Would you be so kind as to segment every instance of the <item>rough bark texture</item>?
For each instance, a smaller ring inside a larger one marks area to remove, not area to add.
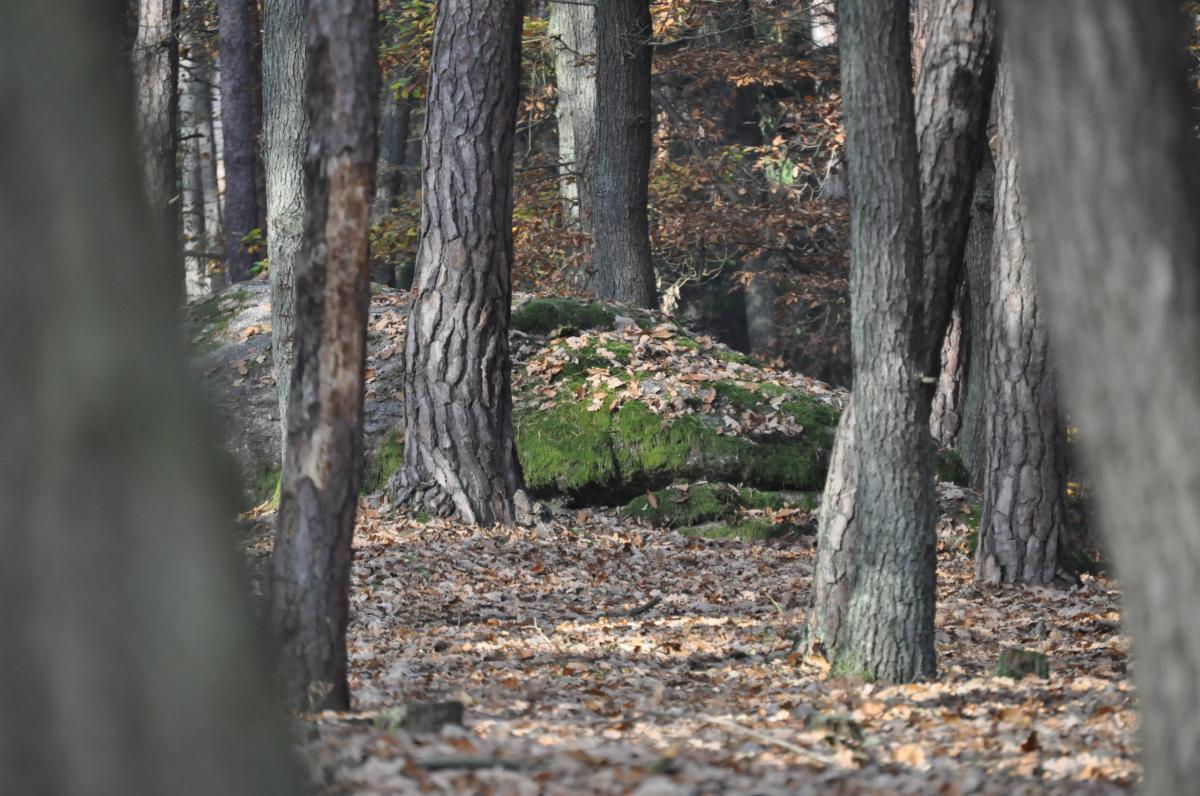
[[[511,299],[512,233],[512,156],[520,73],[521,0],[447,0],[439,5],[431,64],[424,144],[422,223],[406,345],[406,431],[405,464],[394,484],[402,498],[443,514],[453,510],[466,522],[488,523],[513,521],[513,495],[522,483],[512,429],[511,382],[508,331]]]
[[[1200,773],[1200,657],[1200,547],[1200,457],[1200,307],[1200,188],[1186,68],[1185,23],[1176,4],[1117,0],[1065,0],[1051,4],[1030,0],[1006,3],[1017,112],[1022,150],[1022,176],[1028,195],[1050,326],[1088,465],[1095,480],[1101,520],[1117,562],[1125,604],[1123,621],[1133,634],[1144,766],[1143,793],[1159,796],[1192,792]]]
[[[940,358],[940,370],[930,415],[930,433],[940,447],[951,448],[956,444],[961,427],[963,409],[969,372],[971,350],[969,293],[964,279],[960,275],[955,304],[943,342]]]
[[[375,0],[310,0],[307,37],[308,113],[312,138],[304,168],[308,208],[302,245],[296,261],[296,331],[293,369],[277,534],[272,561],[271,619],[283,650],[283,672],[289,704],[294,710],[349,709],[345,637],[348,618],[352,538],[361,474],[366,328],[370,287],[368,248],[374,173],[378,81],[375,30]]]
[[[918,330],[922,373],[934,378],[939,370],[942,343],[950,318],[961,271],[977,171],[983,147],[995,74],[994,30],[995,14],[992,0],[924,0],[929,12],[925,27],[925,46],[916,95],[916,118],[920,167],[922,242],[924,262],[921,301],[921,320]]]
[[[593,265],[598,296],[650,309],[657,305],[655,273],[651,255],[648,216],[648,184],[651,153],[651,18],[648,0],[606,0],[595,8],[597,55],[596,107],[597,111]]]
[[[92,0],[63,0],[53,3],[9,3],[0,32],[0,101],[11,111],[0,125],[0,262],[37,265],[0,268],[0,356],[6,366],[0,385],[0,546],[0,638],[0,794],[174,794],[299,794],[278,705],[273,705],[266,659],[235,549],[231,495],[213,446],[218,434],[205,417],[188,372],[175,303],[180,276],[159,267],[169,252],[146,199],[136,144],[134,100],[129,81],[113,80],[125,60],[119,38],[122,7]]]
[[[884,0],[851,0],[839,6],[842,80],[850,165],[852,338],[855,370],[852,408],[843,415],[820,519],[820,537],[809,630],[812,643],[825,646],[835,672],[891,681],[910,681],[934,676],[936,667],[933,640],[935,543],[930,449],[927,430],[928,403],[922,397],[915,342],[922,271],[919,186],[911,75],[911,43],[907,7]]]
[[[307,0],[264,0],[263,83],[264,108],[262,141],[266,179],[266,201],[271,309],[273,366],[279,397],[281,428],[286,439],[295,328],[295,278],[296,262],[302,243],[306,202],[304,164],[309,129],[305,98],[306,85],[305,56]]]
[[[994,161],[989,151],[985,150],[977,179],[971,219],[964,256],[968,311],[966,376],[957,446],[974,488],[982,489],[987,445],[983,408],[985,393],[986,359],[985,355],[986,325],[990,304],[990,281],[993,264],[992,243],[995,224],[993,207]]]
[[[250,279],[254,258],[243,242],[247,234],[258,226],[258,203],[256,183],[256,165],[253,86],[255,79],[253,70],[255,33],[251,25],[250,5],[254,0],[218,0],[219,20],[220,79],[225,195],[226,265],[231,282]]]
[[[985,373],[984,415],[986,446],[983,508],[976,559],[976,577],[989,583],[1014,582],[1047,585],[1054,581],[1067,541],[1065,525],[1065,438],[1059,423],[1055,379],[1049,355],[1044,312],[1038,304],[1036,268],[1028,250],[1024,200],[1020,181],[1009,74],[1003,64],[997,87],[996,111],[998,127],[995,185],[995,241],[983,356]]]
[[[179,57],[179,46],[174,26],[179,15],[180,0],[138,0],[138,26],[133,55],[137,102],[138,138],[141,148],[146,189],[151,205],[173,243],[170,261],[174,263],[179,299],[185,296],[183,263],[178,242],[180,235],[179,171],[177,163],[177,136],[179,117],[179,95],[177,90]]]
[[[596,146],[596,80],[597,70],[595,13],[591,6],[559,4],[550,5],[549,34],[554,56],[557,98],[558,146],[560,193],[565,206],[566,217],[587,233],[592,229],[592,209]]]

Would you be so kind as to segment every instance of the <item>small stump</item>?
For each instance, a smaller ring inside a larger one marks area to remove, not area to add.
[[[1040,678],[1045,679],[1049,677],[1049,668],[1047,658],[1039,653],[1018,648],[1006,648],[1001,652],[995,672],[996,676],[1010,678],[1019,680],[1029,674],[1033,674]]]

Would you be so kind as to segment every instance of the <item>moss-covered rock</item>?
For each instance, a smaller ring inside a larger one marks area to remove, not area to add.
[[[513,313],[511,324],[513,328],[527,334],[548,335],[559,329],[566,328],[579,331],[598,329],[613,329],[616,313],[612,310],[597,303],[589,303],[567,298],[534,298],[527,302]]]
[[[636,497],[621,509],[620,514],[623,518],[636,519],[657,527],[678,528],[724,524],[738,526],[747,524],[752,519],[746,515],[747,511],[776,510],[797,507],[810,510],[816,507],[816,497],[810,493],[764,491],[751,488],[738,488],[728,484],[716,483],[698,483],[674,486]]]
[[[362,486],[361,490],[363,494],[371,494],[383,489],[394,474],[400,470],[404,460],[404,440],[402,431],[392,431],[385,436],[377,448],[365,452]]]

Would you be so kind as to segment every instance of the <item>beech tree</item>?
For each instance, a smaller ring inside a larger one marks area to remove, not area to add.
[[[985,368],[983,405],[985,457],[982,509],[976,559],[976,577],[987,582],[1051,584],[1058,578],[1069,582],[1068,569],[1060,563],[1067,549],[1065,490],[1066,486],[1065,436],[1059,421],[1055,374],[1050,362],[1045,315],[1037,294],[1037,270],[1027,242],[1025,204],[1015,137],[1010,79],[1006,61],[1002,66],[996,92],[997,148],[995,183],[995,228],[987,305],[981,365]]]
[[[405,381],[406,425],[405,464],[393,482],[399,498],[438,513],[455,512],[468,523],[511,522],[514,518],[513,498],[522,481],[512,429],[511,370],[508,338],[511,299],[512,235],[512,154],[519,88],[522,0],[446,0],[438,5],[430,67],[423,153],[421,232],[409,313]]]
[[[657,306],[655,273],[650,248],[648,212],[648,185],[652,138],[651,71],[652,61],[650,0],[604,0],[595,6],[597,61],[596,108],[596,152],[593,214],[594,232],[593,268],[597,295],[648,309]]]
[[[306,82],[305,63],[307,0],[265,0],[263,12],[263,158],[265,166],[268,256],[270,265],[272,340],[273,365],[279,400],[281,427],[286,438],[295,328],[295,268],[302,242],[306,204],[304,160],[309,131],[305,100]]]
[[[1142,792],[1154,796],[1191,792],[1200,772],[1200,613],[1199,544],[1200,414],[1200,241],[1195,220],[1200,214],[1197,151],[1187,73],[1186,24],[1176,3],[1129,0],[1006,1],[1006,51],[1011,58],[1023,184],[1026,188],[1048,324],[1099,505],[1100,520],[1117,565],[1124,601],[1123,623],[1133,635],[1134,671],[1143,717],[1140,727],[1144,772]]]
[[[377,75],[375,0],[310,0],[306,51],[310,144],[305,165],[306,214],[302,243],[296,261],[296,335],[279,512],[271,575],[271,621],[283,651],[282,667],[289,705],[296,710],[349,709],[346,650],[352,541],[361,475],[366,328],[370,290],[368,251],[376,149]]]
[[[291,756],[235,546],[232,496],[213,442],[218,437],[194,390],[177,321],[179,275],[162,268],[169,244],[145,195],[136,143],[134,96],[127,81],[112,79],[122,72],[122,5],[86,0],[9,4],[0,31],[0,98],[12,112],[0,128],[0,344],[5,376],[0,382],[0,627],[5,646],[0,661],[0,792],[7,794],[223,794],[253,796],[303,792]]]
[[[586,232],[591,232],[591,222],[597,133],[596,98],[596,81],[597,77],[595,12],[592,5],[551,3],[548,33],[554,57],[560,186],[566,217]]]
[[[220,79],[225,198],[226,261],[230,281],[243,281],[250,278],[254,260],[244,241],[249,232],[258,227],[259,213],[256,180],[256,144],[254,98],[255,69],[254,44],[256,33],[253,27],[250,7],[254,0],[218,0],[219,22]]]
[[[179,62],[179,45],[175,27],[179,16],[180,0],[139,0],[136,38],[134,43],[133,64],[136,87],[138,131],[147,193],[160,223],[174,241],[180,237],[179,171],[177,163],[177,140],[179,125],[179,94],[177,89]],[[179,286],[179,298],[184,298],[184,275],[179,246],[175,245],[171,254],[176,266],[175,276]]]
[[[930,447],[927,430],[933,391],[923,384],[923,374],[934,373],[953,299],[953,274],[960,268],[991,86],[994,13],[990,2],[938,0],[931,5],[916,105],[912,101],[910,28],[906,7],[882,2],[848,2],[838,8],[851,189],[851,283],[854,390],[836,439],[819,520],[819,541],[808,626],[810,645],[831,656],[835,670],[899,682],[927,678],[935,673],[933,641],[935,546]]]

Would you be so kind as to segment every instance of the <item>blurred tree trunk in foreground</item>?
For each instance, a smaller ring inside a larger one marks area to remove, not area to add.
[[[144,194],[136,146],[133,95],[121,75],[120,6],[85,0],[9,4],[0,33],[0,100],[10,112],[0,123],[0,350],[5,369],[0,384],[0,546],[0,638],[0,793],[124,796],[131,794],[295,794],[299,787],[291,760],[235,549],[230,495],[188,371],[175,308],[180,276],[161,267],[169,249]]]
[[[282,665],[289,706],[296,710],[350,709],[346,649],[353,534],[361,475],[366,334],[370,289],[368,251],[375,171],[378,79],[375,0],[310,0],[307,31],[308,115],[311,139],[305,164],[306,213],[303,239],[296,261],[296,335],[277,533],[272,559],[271,619],[282,650]]]
[[[1186,33],[1190,28],[1176,3],[1138,0],[1008,0],[1006,49],[1011,58],[1023,181],[1027,191],[1035,252],[1044,269],[1038,274],[1051,334],[1099,504],[1101,520],[1118,567],[1125,606],[1123,622],[1133,635],[1144,766],[1143,793],[1158,796],[1193,792],[1200,775],[1200,491],[1200,227],[1200,184],[1187,78]]]

